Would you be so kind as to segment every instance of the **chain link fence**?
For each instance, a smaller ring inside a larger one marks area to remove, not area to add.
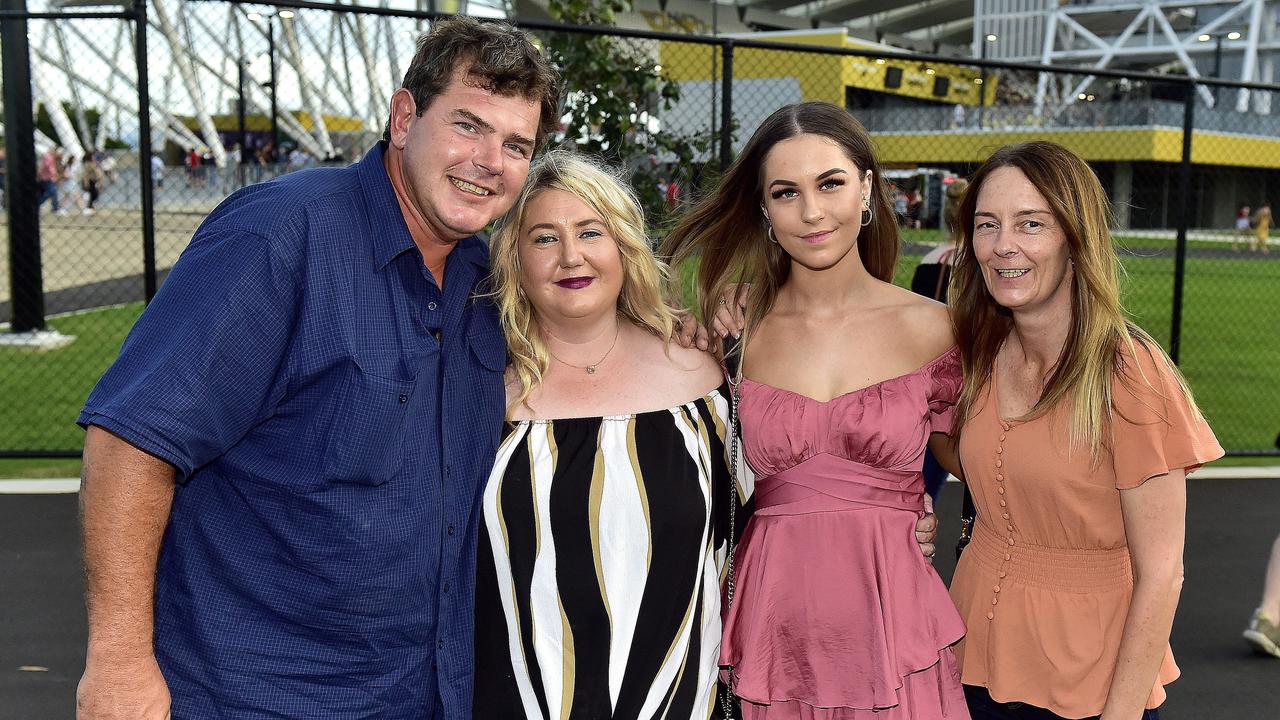
[[[898,278],[905,285],[923,254],[950,241],[946,227],[947,189],[1002,144],[1040,138],[1065,144],[1089,160],[1112,198],[1127,308],[1175,356],[1223,443],[1233,454],[1272,454],[1280,419],[1280,246],[1271,241],[1269,210],[1280,201],[1280,88],[1145,74],[1019,65],[898,53],[860,46],[841,31],[794,32],[770,42],[526,23],[566,76],[565,110],[559,138],[627,167],[657,234],[718,174],[764,118],[785,103],[822,99],[848,108],[871,132],[893,192],[903,243]],[[356,161],[381,134],[387,101],[435,14],[299,2],[271,5],[210,1],[152,0],[109,14],[70,8],[25,11],[10,0],[4,7],[6,180],[0,284],[0,456],[77,455],[83,438],[73,421],[90,388],[118,351],[128,329],[205,216],[229,193],[284,173]],[[22,99],[9,65],[23,59],[30,65],[32,97]],[[13,103],[35,108],[25,126]]]

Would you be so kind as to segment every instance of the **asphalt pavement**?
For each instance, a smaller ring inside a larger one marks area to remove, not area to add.
[[[1183,675],[1168,688],[1168,699],[1160,713],[1165,720],[1280,720],[1280,660],[1251,654],[1240,634],[1258,600],[1269,547],[1280,529],[1280,479],[1192,479],[1189,490],[1185,583],[1171,642]],[[86,631],[76,518],[76,495],[0,495],[0,720],[57,720],[74,718],[74,690],[83,667]],[[937,508],[944,525],[937,568],[946,580],[954,568],[954,539],[958,529],[959,485],[947,485]]]

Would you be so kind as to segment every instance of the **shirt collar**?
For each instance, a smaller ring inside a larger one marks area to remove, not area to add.
[[[374,145],[357,165],[361,184],[369,201],[371,213],[371,234],[373,238],[375,268],[380,270],[403,253],[416,248],[385,167],[384,160],[387,142],[383,140]],[[459,242],[450,255],[450,259],[460,258],[467,260],[482,270],[488,270],[488,253],[487,242],[476,236],[471,236]]]

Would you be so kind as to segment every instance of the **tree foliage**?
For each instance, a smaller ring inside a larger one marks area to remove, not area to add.
[[[644,207],[650,226],[655,228],[669,219],[671,211],[659,184],[673,179],[689,190],[703,178],[706,165],[718,166],[712,155],[714,132],[710,129],[694,135],[673,132],[663,121],[663,113],[671,110],[680,97],[680,85],[663,77],[657,58],[656,41],[582,33],[557,32],[546,35],[546,46],[552,61],[560,68],[564,79],[564,140],[627,170]],[[614,26],[617,14],[631,9],[631,0],[550,0],[548,8],[554,19],[567,24],[600,27]]]

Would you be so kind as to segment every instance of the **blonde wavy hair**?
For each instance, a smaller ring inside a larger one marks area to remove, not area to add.
[[[673,285],[670,268],[655,257],[646,234],[643,211],[637,197],[619,170],[564,149],[550,150],[532,165],[526,185],[508,212],[498,220],[490,240],[492,290],[490,294],[498,307],[510,357],[510,368],[520,385],[520,393],[507,408],[507,415],[524,403],[541,383],[549,365],[550,358],[538,324],[537,313],[521,287],[519,251],[521,232],[530,203],[544,192],[557,190],[573,194],[596,212],[619,247],[624,278],[617,304],[619,316],[671,343],[677,328],[677,310],[666,294]]]
[[[1014,326],[1011,314],[989,295],[974,249],[974,223],[980,189],[994,171],[1006,167],[1018,168],[1043,196],[1063,232],[1074,267],[1070,329],[1060,357],[1036,404],[1020,420],[1044,415],[1061,401],[1070,402],[1070,445],[1088,448],[1095,459],[1109,437],[1113,407],[1112,384],[1117,375],[1128,386],[1137,381],[1125,366],[1125,357],[1137,358],[1137,344],[1169,364],[1178,383],[1172,390],[1183,395],[1195,412],[1199,413],[1186,382],[1156,340],[1127,318],[1121,303],[1119,276],[1121,270],[1109,226],[1109,201],[1096,175],[1085,161],[1064,146],[1045,141],[1033,141],[999,148],[973,175],[957,212],[962,237],[953,266],[949,299],[957,343],[960,348],[964,381],[958,404],[955,435],[976,409],[983,388],[992,378],[996,356]],[[1158,391],[1153,378],[1142,377],[1141,382]]]

